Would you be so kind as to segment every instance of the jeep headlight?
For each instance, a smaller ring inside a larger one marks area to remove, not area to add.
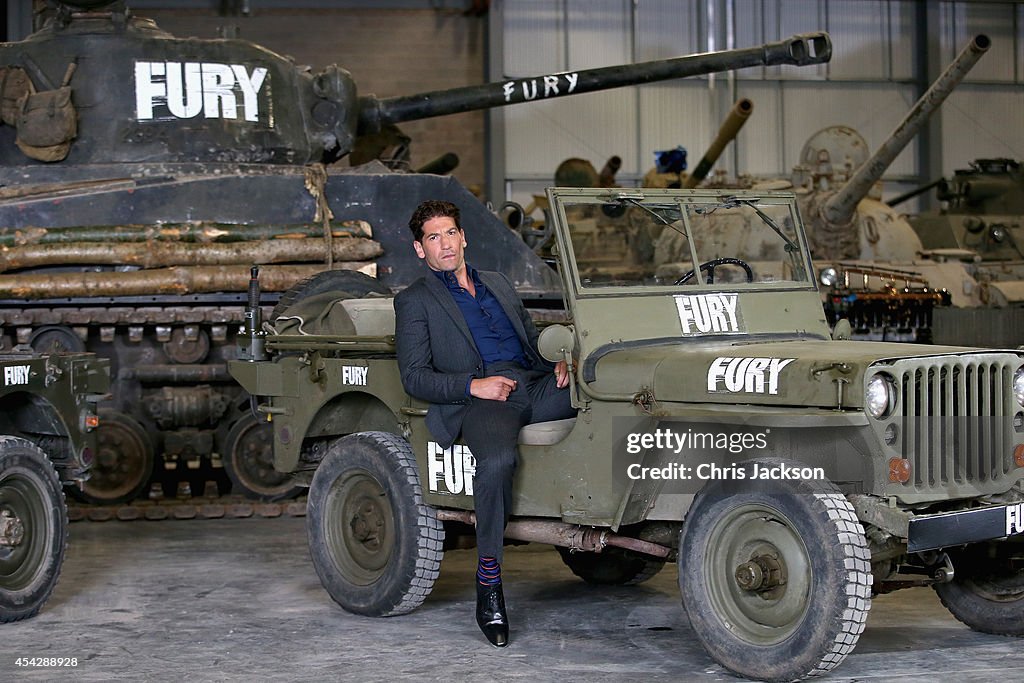
[[[1019,405],[1024,406],[1024,365],[1016,370],[1013,379],[1013,390],[1014,396]]]
[[[896,389],[892,378],[885,374],[879,373],[872,377],[867,386],[865,401],[866,410],[874,419],[879,419],[888,415],[895,404],[896,398]],[[1022,380],[1022,388],[1024,388],[1024,380]]]
[[[821,284],[827,287],[831,287],[838,283],[839,279],[839,274],[836,268],[830,266],[822,269],[819,273],[819,280]]]

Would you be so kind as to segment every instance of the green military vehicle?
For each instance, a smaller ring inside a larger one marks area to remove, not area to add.
[[[52,593],[61,570],[68,536],[68,520],[62,485],[81,486],[95,457],[94,431],[98,425],[97,403],[109,389],[109,361],[87,353],[42,355],[30,352],[0,354],[0,563],[0,624],[34,616]]]
[[[538,345],[545,358],[575,362],[569,389],[578,417],[522,429],[514,508],[506,538],[553,543],[570,569],[586,582],[636,584],[676,560],[684,611],[708,653],[724,667],[745,676],[782,682],[830,671],[854,649],[875,593],[931,584],[954,616],[976,630],[1024,636],[1024,355],[1018,352],[851,341],[848,326],[827,327],[794,194],[781,192],[597,188],[548,190],[568,322],[543,328]],[[405,613],[422,604],[436,579],[447,535],[466,533],[472,523],[474,457],[463,444],[443,450],[424,426],[427,404],[404,393],[393,349],[393,300],[368,294],[352,276],[332,284],[326,273],[285,296],[274,311],[270,335],[259,322],[258,296],[250,295],[249,346],[229,370],[255,398],[253,409],[273,423],[275,467],[309,486],[308,533],[314,566],[331,597],[352,613],[383,616]],[[653,261],[656,243],[669,233],[685,242],[690,272],[663,272]],[[623,238],[630,250],[615,262],[587,258],[611,233]]]

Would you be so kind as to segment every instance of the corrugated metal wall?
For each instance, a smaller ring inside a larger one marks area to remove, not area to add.
[[[493,149],[507,198],[527,204],[531,194],[551,184],[555,167],[567,157],[583,157],[599,169],[610,155],[622,156],[621,184],[634,185],[653,164],[653,152],[681,144],[688,149],[691,168],[697,163],[735,99],[748,96],[755,104],[753,116],[716,166],[735,176],[736,170],[762,177],[789,176],[808,137],[825,126],[843,124],[859,130],[872,150],[881,144],[922,93],[919,77],[929,44],[940,46],[939,67],[944,69],[974,34],[986,33],[993,46],[940,110],[941,149],[931,151],[946,176],[982,157],[1024,157],[1024,3],[885,0],[494,0],[492,26],[501,26],[500,73],[492,69],[493,78],[520,77],[760,44],[808,31],[828,30],[834,43],[831,63],[814,67],[766,67],[494,110],[492,121],[505,141]],[[891,197],[930,177],[913,142],[892,164],[886,177],[885,194]],[[916,27],[928,5],[937,13],[940,36],[926,36]]]

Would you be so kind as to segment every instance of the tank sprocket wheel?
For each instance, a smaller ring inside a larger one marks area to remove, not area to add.
[[[68,519],[64,498],[56,471],[43,451],[24,439],[0,435],[0,623],[21,620],[35,615],[51,594],[58,580],[66,548]]]
[[[258,420],[250,414],[244,416],[234,424],[225,439],[222,456],[225,469],[232,483],[232,492],[244,494],[247,498],[269,502],[293,498],[302,490],[293,484],[291,475],[274,470],[273,429],[270,423]]]
[[[110,409],[101,409],[99,413],[100,423],[97,432],[97,453],[88,479],[84,483],[80,492],[72,488],[77,497],[94,504],[116,504],[133,500],[143,491],[152,474],[154,463],[154,448],[151,440],[145,430],[136,420],[124,413]]]

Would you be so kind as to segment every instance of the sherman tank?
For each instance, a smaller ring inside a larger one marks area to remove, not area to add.
[[[805,145],[792,178],[809,230],[814,258],[826,289],[825,310],[831,323],[848,318],[856,338],[893,341],[932,342],[934,312],[947,307],[969,307],[979,304],[977,284],[962,263],[926,249],[906,218],[881,201],[880,193],[871,195],[882,174],[991,45],[988,36],[977,34],[942,73],[878,149],[869,156],[866,141],[850,128],[839,126],[818,131]]]
[[[948,259],[962,261],[978,285],[980,306],[937,311],[933,325],[936,342],[1014,347],[1024,343],[1024,317],[1021,313],[1024,298],[1024,169],[1019,161],[1005,158],[974,160],[968,169],[956,170],[952,178],[929,184],[924,190],[936,186],[936,197],[942,204],[942,209],[909,217],[908,221],[925,248]],[[897,204],[901,198],[895,198],[892,203]]]
[[[96,504],[128,501],[159,481],[167,495],[209,488],[209,482],[269,501],[295,493],[291,480],[273,470],[267,426],[252,416],[248,397],[229,377],[225,364],[236,355],[236,335],[242,325],[251,265],[259,264],[266,303],[327,288],[390,294],[422,273],[404,226],[414,206],[426,198],[447,199],[461,206],[470,242],[467,254],[478,266],[505,272],[532,306],[561,306],[558,276],[455,179],[427,173],[397,173],[373,159],[355,168],[338,165],[364,141],[405,121],[757,65],[822,63],[831,57],[828,34],[809,34],[757,47],[387,98],[359,93],[349,73],[335,64],[313,74],[269,50],[243,40],[178,39],[130,12],[124,2],[57,2],[55,16],[24,41],[0,45],[3,123],[0,127],[0,237],[3,271],[0,275],[0,335],[7,346],[93,351],[112,360],[112,398],[103,410],[98,458],[82,495]]]

